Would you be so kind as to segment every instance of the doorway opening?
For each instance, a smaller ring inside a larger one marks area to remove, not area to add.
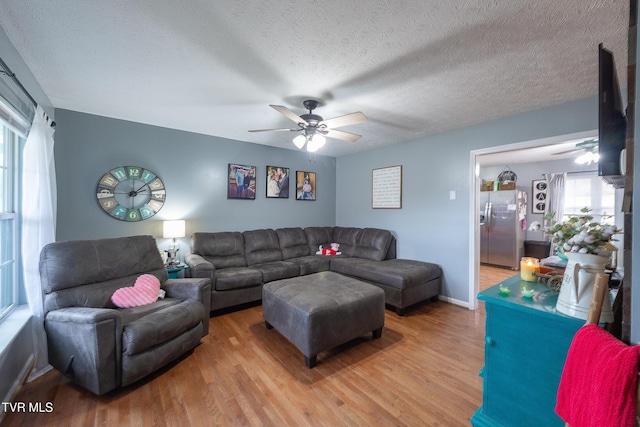
[[[503,161],[507,164],[510,158],[533,159],[532,153],[540,153],[552,147],[575,141],[593,138],[598,139],[598,130],[582,132],[498,146],[470,151],[470,166],[472,173],[469,210],[470,234],[469,257],[470,261],[469,278],[469,309],[474,310],[478,307],[477,297],[480,287],[480,230],[479,211],[481,179],[480,174],[480,168],[489,159]]]

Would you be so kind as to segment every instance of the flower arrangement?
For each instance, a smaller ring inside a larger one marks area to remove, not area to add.
[[[590,209],[586,208],[581,209],[582,215],[574,216],[565,221],[559,223],[557,222],[549,226],[544,229],[545,234],[550,235],[553,241],[559,249],[566,253],[571,252],[593,254],[603,256],[610,256],[611,252],[615,248],[610,242],[614,240],[613,236],[622,231],[614,225],[602,224],[593,220],[593,216],[589,215]],[[553,219],[553,213],[549,213],[544,216],[545,221]]]

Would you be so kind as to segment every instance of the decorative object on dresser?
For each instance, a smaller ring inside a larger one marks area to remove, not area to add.
[[[567,220],[554,223],[544,231],[551,236],[559,251],[562,250],[568,259],[556,308],[562,313],[585,320],[589,311],[589,307],[595,278],[598,273],[603,273],[611,257],[612,251],[616,249],[611,243],[617,233],[622,232],[613,224],[606,224],[596,221],[590,213],[591,209],[584,207],[579,215],[572,215]],[[613,318],[610,301],[606,299],[602,312],[603,321],[611,322]],[[553,211],[545,215],[545,219],[553,218]]]

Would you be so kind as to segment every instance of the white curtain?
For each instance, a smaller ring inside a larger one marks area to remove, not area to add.
[[[48,362],[46,339],[44,331],[43,302],[39,271],[39,258],[41,249],[47,244],[55,240],[56,208],[56,200],[57,196],[55,176],[53,128],[43,109],[37,105],[35,116],[23,151],[22,180],[22,228],[21,232],[23,277],[29,306],[31,310],[35,352],[35,365],[30,376],[30,380],[41,375],[51,368]]]
[[[567,173],[553,173],[549,174],[544,174],[548,184],[548,195],[547,212],[553,212],[554,214],[553,218],[550,223],[544,225],[550,225],[556,222],[561,222],[564,212],[565,184]]]

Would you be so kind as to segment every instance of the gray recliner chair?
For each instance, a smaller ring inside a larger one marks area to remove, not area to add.
[[[118,387],[131,384],[178,358],[198,345],[201,338],[208,333],[211,290],[209,278],[169,279],[153,237],[148,235],[107,239],[57,242],[44,246],[40,256],[40,272],[44,303],[44,318],[50,364],[79,385],[100,396]],[[152,274],[158,278],[167,296],[150,304],[132,308],[118,308],[111,302],[111,296],[119,288],[132,286],[141,274]]]

